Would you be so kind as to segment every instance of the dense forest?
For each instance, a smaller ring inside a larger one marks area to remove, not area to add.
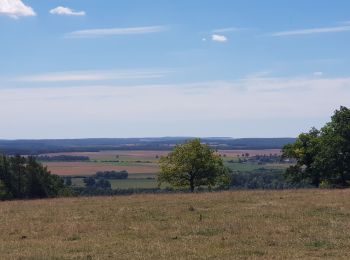
[[[9,199],[18,199],[41,198],[56,197],[62,195],[68,195],[69,193],[60,177],[52,174],[33,157],[28,157],[14,156],[10,157],[3,155],[0,158],[0,200]]]
[[[100,171],[96,173],[94,177],[98,179],[98,178],[111,179],[127,179],[128,177],[128,172],[124,170],[125,171]]]
[[[35,157],[38,161],[45,162],[69,162],[84,161],[88,161],[91,159],[87,156],[82,156],[64,155],[51,156],[45,155],[41,155],[39,156],[35,156]]]
[[[172,150],[175,145],[185,143],[185,142],[195,138],[189,137],[181,137],[177,138],[165,137],[163,138],[108,138],[86,139],[70,139],[26,140],[0,140],[0,152],[12,155],[18,154],[25,155],[35,155],[48,153],[65,152],[94,152],[104,150]],[[200,140],[215,149],[233,150],[246,149],[280,149],[285,145],[295,142],[295,138],[244,138],[240,139],[226,138],[203,138]]]

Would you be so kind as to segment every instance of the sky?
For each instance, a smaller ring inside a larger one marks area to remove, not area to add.
[[[319,128],[329,121],[333,112],[341,106],[350,106],[350,0],[320,0],[316,1],[294,0],[287,1],[271,0],[151,0],[147,1],[131,0],[46,0],[0,0],[0,135],[0,139],[85,138],[108,137],[149,137],[172,136],[223,137],[294,137],[314,126]]]

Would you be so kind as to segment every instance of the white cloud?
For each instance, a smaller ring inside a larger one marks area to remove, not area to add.
[[[307,35],[313,34],[330,33],[334,33],[341,32],[350,31],[350,26],[338,26],[334,27],[326,27],[320,28],[304,29],[287,31],[283,31],[270,34],[268,35],[270,36],[277,37],[288,36]]]
[[[24,82],[63,82],[86,81],[96,81],[117,80],[140,79],[151,79],[164,77],[168,72],[168,71],[139,70],[131,71],[112,71],[108,70],[106,71],[73,71],[50,73],[49,74],[33,75],[16,78],[15,81]]]
[[[70,8],[61,6],[59,6],[49,11],[51,14],[58,15],[75,16],[82,16],[86,15],[85,11],[75,11]]]
[[[228,41],[227,37],[223,35],[215,34],[213,34],[212,37],[212,41],[219,42],[223,43]]]
[[[35,16],[36,14],[33,9],[29,6],[27,6],[20,0],[0,0],[0,15],[4,15],[9,16],[16,19],[20,17],[31,16]]]
[[[226,119],[224,120],[239,118],[252,119],[257,118],[325,116],[341,105],[349,106],[350,84],[350,78],[251,78],[234,81],[222,81],[185,84],[161,85],[142,85],[131,87],[120,85],[103,86],[99,85],[87,87],[83,86],[67,88],[63,91],[61,87],[56,87],[23,89],[0,89],[0,111],[10,111],[18,105],[21,100],[21,106],[35,111],[35,107],[48,105],[46,110],[49,117],[51,108],[55,114],[61,114],[63,120],[69,114],[64,111],[74,111],[77,118],[98,109],[93,113],[99,114],[107,119],[116,117],[114,108],[123,107],[125,112],[116,115],[121,119],[126,120],[132,118],[151,119],[156,114],[160,122],[168,118],[174,120],[189,119]],[[213,100],[220,100],[213,109]],[[232,111],[244,111],[244,113],[232,113]]]
[[[132,87],[120,84],[112,85],[77,86],[64,88],[47,84],[43,87],[27,88],[0,88],[0,116],[6,124],[0,128],[0,135],[7,138],[32,137],[40,138],[47,137],[88,137],[125,136],[188,135],[247,136],[262,135],[261,128],[267,129],[264,134],[270,136],[277,135],[281,136],[298,134],[304,126],[305,130],[313,126],[313,119],[327,118],[341,105],[350,107],[350,78],[317,78],[311,77],[273,78],[246,78],[234,81],[201,82],[190,84],[178,84],[140,85]],[[12,120],[24,110],[29,114],[37,114],[40,110],[40,118],[24,117],[20,120]],[[300,120],[301,124],[295,126],[292,120]],[[42,129],[42,121],[49,127]],[[232,111],[245,111],[240,114]],[[251,122],[248,128],[245,122]],[[288,125],[281,127],[284,122]]]
[[[233,27],[228,27],[226,28],[221,28],[213,30],[213,33],[219,33],[232,32],[236,32],[240,31],[247,30],[247,28]]]
[[[164,26],[147,26],[143,27],[139,27],[117,28],[109,28],[93,29],[81,30],[72,32],[67,34],[66,37],[69,38],[92,38],[105,36],[120,35],[146,34],[163,32],[168,30],[168,27]]]

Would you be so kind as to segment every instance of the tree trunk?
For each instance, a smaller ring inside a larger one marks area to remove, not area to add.
[[[195,189],[194,184],[194,179],[192,176],[190,179],[190,190],[192,194],[194,191],[194,187]]]
[[[343,187],[347,187],[347,182],[345,176],[346,175],[344,171],[343,171],[341,175],[342,188]]]

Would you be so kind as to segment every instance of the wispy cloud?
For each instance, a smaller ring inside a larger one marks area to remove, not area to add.
[[[0,89],[0,111],[16,111],[18,102],[24,102],[21,106],[28,108],[28,112],[42,111],[38,107],[44,107],[48,117],[53,110],[64,120],[67,115],[74,116],[64,110],[79,111],[78,115],[74,115],[78,118],[95,113],[97,121],[104,112],[109,114],[106,119],[117,117],[127,120],[131,118],[153,119],[156,112],[159,122],[166,119],[179,120],[201,119],[212,120],[219,118],[224,119],[246,118],[250,119],[270,117],[274,118],[316,116],[323,116],[341,105],[350,105],[348,97],[350,93],[350,78],[290,77],[292,78],[246,78],[234,81],[221,81],[173,84],[136,85],[132,88],[122,84],[111,85],[79,86],[67,88],[64,92],[60,86],[45,88],[18,89],[16,88]],[[114,110],[119,107],[125,108],[125,113],[115,115]],[[213,109],[212,100],[220,100]],[[86,107],[93,107],[99,110],[86,110]],[[231,113],[240,110],[246,113]],[[298,100],[298,106],[295,106],[295,100]],[[52,99],[57,99],[53,104]],[[314,98],[317,92],[317,99]]]
[[[343,21],[338,24],[346,25],[350,25],[350,21]]]
[[[158,33],[166,31],[169,29],[167,26],[147,26],[143,27],[138,27],[116,28],[111,28],[91,29],[75,31],[71,32],[66,35],[67,38],[93,38],[106,36],[121,35],[126,35],[145,34]]]
[[[3,15],[11,17],[16,19],[20,17],[31,16],[35,16],[36,14],[33,9],[29,6],[25,5],[21,0],[0,0],[0,15]]]
[[[51,73],[47,74],[33,75],[21,77],[18,78],[14,81],[25,82],[63,82],[86,81],[96,81],[117,80],[140,79],[148,79],[161,78],[167,75],[169,71],[142,70],[126,71],[112,71],[108,70],[106,71],[72,71]]]
[[[297,135],[305,126],[306,130],[314,124],[313,119],[325,118],[341,105],[350,106],[350,78],[333,78],[315,77],[311,75],[307,77],[271,78],[248,78],[232,81],[200,82],[196,83],[135,85],[131,87],[124,83],[108,84],[92,84],[87,87],[77,84],[63,90],[61,84],[49,87],[44,87],[20,88],[0,88],[0,114],[3,122],[8,122],[0,128],[0,135],[4,138],[34,137],[38,138],[49,137],[72,137],[77,136],[95,137],[165,135],[200,135],[243,136],[261,135],[264,128],[266,136],[281,135]],[[40,117],[24,117],[20,120],[12,120],[24,110],[29,114],[37,114],[40,110]],[[49,132],[41,127],[43,122],[51,127]],[[295,120],[301,120],[299,125],[294,125]],[[232,111],[244,111],[244,113],[232,113]],[[213,100],[220,100],[213,106]],[[258,123],[259,129],[255,130]]]
[[[264,78],[268,77],[274,72],[271,70],[261,70],[263,71],[258,71],[254,73],[247,74],[245,78],[247,79],[247,78],[249,79]]]
[[[227,27],[225,28],[214,29],[213,32],[214,33],[221,33],[232,32],[236,32],[240,31],[247,30],[247,28],[233,27]]]
[[[319,77],[323,76],[323,72],[319,71],[317,71],[313,73],[313,75]]]
[[[228,41],[228,38],[226,36],[217,34],[213,34],[211,38],[212,38],[212,41],[217,42],[224,43]]]
[[[50,10],[50,14],[58,15],[73,16],[85,16],[86,14],[86,12],[84,11],[75,11],[72,9],[68,7],[59,6],[55,8]]]
[[[289,36],[308,35],[313,34],[332,33],[336,33],[341,32],[350,31],[350,25],[346,26],[342,26],[328,27],[314,28],[308,29],[304,29],[285,31],[277,32],[269,34],[269,36],[278,37]]]

